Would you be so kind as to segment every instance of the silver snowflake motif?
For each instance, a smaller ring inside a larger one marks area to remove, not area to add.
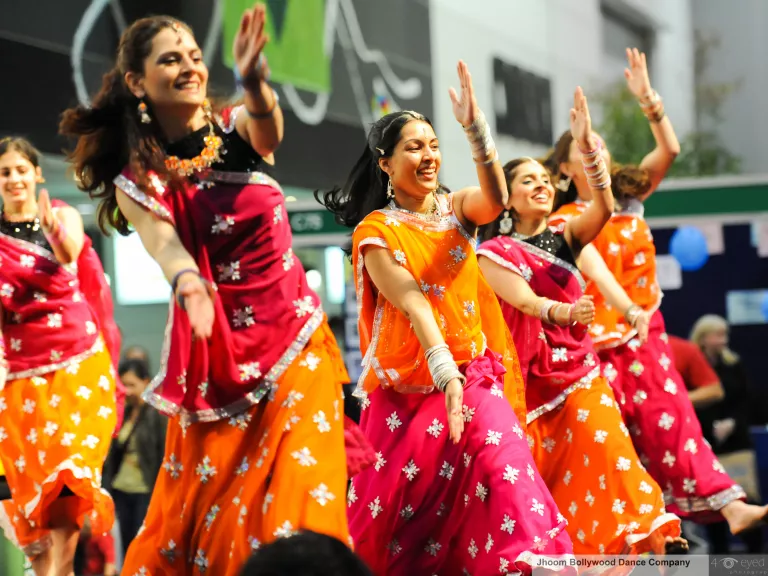
[[[641,405],[648,397],[647,393],[646,392],[642,390],[638,390],[633,396],[633,402],[637,405]]]
[[[394,556],[398,554],[402,551],[402,548],[397,540],[392,540],[387,546],[387,550]]]
[[[698,447],[696,442],[694,438],[689,438],[686,442],[684,446],[684,451],[690,452],[692,454],[697,454],[698,450]]]
[[[443,430],[444,426],[439,420],[435,418],[427,429],[427,433],[433,437],[438,438]]]
[[[321,358],[310,351],[300,362],[299,365],[307,368],[311,371],[315,371],[321,362]]]
[[[591,507],[594,505],[595,499],[590,490],[587,490],[587,492],[585,496],[585,502]]]
[[[209,532],[212,525],[215,520],[217,515],[221,508],[217,505],[213,505],[209,510],[205,518],[205,526]]]
[[[239,364],[238,368],[240,372],[240,379],[242,382],[259,378],[263,375],[260,371],[260,366],[259,362],[250,362],[248,363]]]
[[[347,504],[349,508],[352,504],[356,502],[358,498],[355,491],[354,486],[354,484],[350,484],[350,487],[348,491],[347,498]]]
[[[291,455],[294,459],[298,461],[299,465],[303,467],[309,467],[317,464],[317,460],[312,456],[310,451],[308,447],[304,447],[297,451],[292,452]]]
[[[290,270],[295,264],[295,259],[293,253],[292,248],[289,248],[282,256],[282,262],[283,270],[286,271]]]
[[[499,445],[502,438],[502,434],[503,433],[491,430],[488,430],[487,435],[485,442],[486,445]]]
[[[393,253],[394,259],[401,265],[405,266],[406,262],[406,256],[404,252],[400,250],[395,250]]]
[[[380,504],[380,498],[377,496],[368,506],[371,513],[372,518],[376,518],[383,510]]]
[[[509,465],[506,465],[503,476],[503,480],[510,482],[511,484],[515,484],[519,476],[519,470]]]
[[[607,431],[601,430],[597,430],[595,433],[594,440],[596,443],[603,444],[607,438],[608,434]]]
[[[412,458],[405,467],[403,467],[402,471],[406,476],[409,481],[413,481],[413,480],[420,470],[415,463],[415,462]]]
[[[486,553],[490,553],[490,551],[494,543],[494,542],[490,533],[487,536],[487,540],[485,546],[485,551]]]
[[[400,421],[396,412],[393,412],[386,420],[387,425],[390,431],[393,432],[402,425],[402,422]]]
[[[293,301],[293,304],[296,309],[296,314],[298,318],[303,318],[303,317],[312,313],[315,311],[315,306],[313,300],[311,296],[305,296],[304,298]]]
[[[556,445],[556,443],[552,438],[546,437],[542,442],[542,448],[546,451],[551,454],[554,449]]]
[[[676,458],[670,451],[666,451],[662,463],[666,464],[668,467],[672,468],[676,462]]]
[[[232,232],[231,228],[234,226],[235,222],[234,218],[229,216],[223,216],[218,214],[214,216],[214,223],[211,229],[211,233],[215,235],[222,234],[231,234]]]
[[[476,486],[476,488],[475,495],[483,502],[484,502],[489,492],[488,488],[484,486],[479,482],[478,482]]]
[[[413,508],[410,504],[406,506],[400,511],[400,515],[405,521],[411,520],[409,519],[413,517],[414,513],[414,510]]]
[[[331,430],[331,426],[326,417],[323,411],[318,411],[313,417],[313,421],[317,426],[319,433],[326,433]]]
[[[217,278],[217,282],[235,281],[241,279],[240,270],[240,261],[234,261],[227,264],[219,264],[216,266],[218,275]]]
[[[62,325],[62,315],[57,313],[51,313],[47,315],[47,326],[53,328],[60,328]]]
[[[299,401],[303,400],[304,396],[302,393],[291,390],[288,394],[282,404],[283,407],[292,408],[296,406]]]
[[[568,470],[567,470],[563,478],[563,483],[567,486],[569,485],[573,477],[572,471]]]
[[[505,514],[501,526],[501,530],[506,532],[511,535],[514,531],[516,523],[516,520],[511,519],[507,514]]]
[[[324,507],[328,502],[335,500],[335,495],[330,492],[327,486],[322,482],[318,487],[310,491],[310,495],[317,501],[319,505]]]
[[[659,363],[662,368],[666,371],[668,371],[671,363],[671,361],[664,352],[659,359]]]
[[[465,423],[471,422],[476,410],[475,408],[471,408],[466,405],[462,405],[462,417]]]
[[[244,475],[249,469],[249,463],[247,457],[244,457],[240,464],[235,471],[235,474],[238,476]]]
[[[525,264],[526,263],[521,263],[519,267],[519,269],[521,273],[523,278],[528,282],[530,282],[532,278],[533,274],[533,272],[530,267]]]
[[[538,500],[534,498],[533,497],[530,511],[538,514],[541,516],[545,515],[544,514],[544,510],[545,508],[543,503],[538,502]]]
[[[230,417],[228,423],[229,425],[237,428],[242,431],[246,430],[248,426],[252,419],[252,415],[249,413],[241,413],[237,415]]]
[[[200,477],[200,481],[205,485],[210,479],[210,478],[216,475],[217,471],[216,467],[211,465],[210,457],[205,456],[201,462],[197,466],[195,470],[195,474]]]
[[[282,525],[275,530],[273,534],[275,537],[282,538],[286,538],[291,537],[297,534],[292,525],[289,521],[285,521]]]
[[[385,221],[385,225],[394,227],[398,227],[400,226],[400,222],[395,219],[391,217],[386,217]]]
[[[472,301],[464,301],[463,306],[463,312],[465,317],[469,317],[474,315],[476,310],[475,309],[475,303]]]
[[[644,371],[644,367],[642,363],[637,360],[632,362],[629,368],[630,372],[638,378]]]
[[[658,426],[668,432],[672,427],[676,419],[667,413],[663,412],[658,422]]]
[[[586,409],[578,409],[577,414],[577,421],[580,422],[586,422],[587,419],[589,415],[590,411]]]
[[[676,395],[677,391],[677,386],[675,382],[670,378],[667,378],[666,382],[665,380],[664,390],[669,393],[673,395]]]
[[[427,546],[425,547],[425,551],[431,556],[436,557],[438,553],[442,547],[439,543],[435,542],[433,539],[429,539]]]
[[[442,465],[441,469],[438,476],[451,480],[452,476],[454,472],[454,467],[450,465],[447,461],[444,461]]]
[[[22,267],[33,268],[35,263],[35,259],[33,256],[29,255],[21,255],[20,258],[20,263]]]
[[[552,351],[552,362],[563,362],[567,361],[567,352],[566,348],[554,348]]]
[[[623,514],[626,506],[626,502],[619,499],[615,499],[613,504],[612,507],[612,512],[619,514]]]
[[[385,465],[387,461],[384,458],[382,452],[377,452],[376,455],[377,460],[375,464],[374,463],[374,467],[377,472],[381,470],[381,468]]]
[[[454,264],[458,264],[467,258],[466,254],[461,246],[457,246],[448,252],[454,258]]]
[[[574,517],[578,509],[578,506],[575,501],[572,501],[568,509],[569,513]]]
[[[478,552],[478,548],[476,544],[474,539],[471,539],[469,544],[468,551],[469,554],[474,560]]]
[[[246,306],[243,308],[238,308],[234,309],[233,314],[233,324],[235,328],[248,327],[252,326],[256,323],[253,317],[253,310],[251,306]]]
[[[174,563],[178,553],[176,549],[176,544],[172,538],[165,547],[161,549],[160,554],[170,563]]]

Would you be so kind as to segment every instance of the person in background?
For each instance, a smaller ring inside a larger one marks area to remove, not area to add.
[[[114,539],[109,532],[100,535],[92,534],[91,529],[90,521],[87,516],[84,525],[81,531],[78,546],[82,546],[83,551],[82,568],[74,572],[79,576],[118,576],[118,572],[115,560],[115,546]]]
[[[696,411],[722,401],[725,395],[717,375],[713,370],[708,361],[698,346],[688,340],[668,334],[668,341],[674,356],[673,360],[676,368],[682,377],[688,391],[689,398]],[[705,437],[711,442],[705,429]]]
[[[712,367],[725,395],[717,402],[704,407],[697,407],[697,415],[701,423],[705,438],[711,445],[720,462],[744,488],[750,502],[759,503],[761,499],[757,483],[754,452],[749,430],[750,425],[765,424],[764,403],[758,400],[740,357],[728,347],[729,325],[721,316],[709,314],[701,317],[695,322],[690,335],[690,343]],[[706,526],[712,554],[730,554],[730,542],[727,527],[723,522]],[[763,552],[762,532],[756,531],[742,535],[748,552],[754,554]]]
[[[332,537],[310,531],[305,531],[290,538],[279,539],[261,548],[252,555],[243,568],[240,576],[281,576],[289,574],[293,576],[373,576],[370,571],[363,562],[342,542]]]
[[[127,347],[123,353],[123,360],[134,359],[141,360],[146,362],[147,366],[150,366],[150,359],[149,352],[143,347],[139,345],[132,345]]]
[[[113,440],[104,470],[104,483],[113,498],[119,523],[122,550],[124,555],[137,533],[145,517],[156,479],[161,467],[165,446],[167,419],[143,400],[142,395],[150,381],[148,365],[145,361],[137,359],[126,359],[121,362],[118,371],[126,390],[126,404],[123,424],[116,439]]]

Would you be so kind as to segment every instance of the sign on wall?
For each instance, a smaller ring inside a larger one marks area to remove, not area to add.
[[[535,143],[551,146],[553,139],[551,89],[550,80],[503,61],[499,58],[494,58],[493,63],[494,85],[494,106],[496,117],[496,129],[498,133]]]

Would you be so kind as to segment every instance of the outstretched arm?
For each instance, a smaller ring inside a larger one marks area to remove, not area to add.
[[[449,361],[440,347],[445,347],[445,341],[435,318],[431,305],[424,295],[410,272],[398,264],[387,249],[376,246],[371,246],[366,249],[364,257],[365,266],[374,285],[384,297],[409,319],[419,342],[426,353],[430,371],[434,378],[438,372],[451,373],[453,377],[446,383],[435,381],[435,385],[445,392],[449,427],[451,439],[457,443],[464,429],[463,419],[461,415],[463,398],[463,379],[451,356]],[[437,367],[433,360],[440,358],[446,361],[439,361]],[[433,357],[432,351],[438,352]]]
[[[582,248],[594,240],[608,221],[614,209],[614,200],[611,188],[610,175],[602,155],[602,145],[592,132],[591,119],[586,98],[580,86],[574,93],[574,106],[570,112],[571,133],[581,152],[584,168],[592,193],[592,201],[582,214],[568,221],[564,230],[564,237],[577,258]]]
[[[645,54],[635,49],[627,49],[628,68],[624,69],[629,90],[634,94],[648,119],[657,146],[641,162],[640,167],[646,170],[650,176],[651,184],[648,192],[640,199],[645,200],[659,185],[680,152],[680,145],[670,120],[665,114],[663,104],[660,97],[651,86],[647,66]]]
[[[580,257],[579,265],[582,271],[594,282],[609,305],[620,311],[633,328],[637,330],[640,341],[645,342],[648,332],[649,317],[640,307],[634,304],[625,291],[608,268],[598,250],[591,244],[583,248]]]
[[[574,304],[558,302],[539,296],[534,292],[526,280],[518,274],[500,265],[490,258],[479,253],[478,262],[485,278],[498,297],[505,301],[524,314],[538,318],[546,322],[566,326],[574,322],[589,324],[594,318],[594,305],[589,297],[584,296]]]

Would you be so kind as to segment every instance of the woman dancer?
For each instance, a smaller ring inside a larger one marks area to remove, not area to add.
[[[582,153],[594,201],[582,215],[569,221],[562,233],[553,233],[546,225],[555,195],[548,171],[532,158],[521,158],[504,165],[511,198],[503,215],[483,230],[484,237],[491,238],[478,249],[478,260],[485,277],[502,302],[502,310],[516,342],[528,342],[522,368],[527,374],[526,394],[528,427],[535,461],[559,508],[568,511],[569,529],[576,554],[662,553],[680,534],[680,520],[664,511],[662,491],[640,464],[610,387],[600,374],[596,353],[584,326],[592,320],[595,308],[589,297],[583,295],[584,282],[576,266],[581,247],[589,243],[609,219],[613,206],[609,176],[592,133],[586,99],[579,88],[571,115],[571,132]]]
[[[0,344],[0,457],[11,493],[11,500],[5,500],[0,508],[0,522],[7,536],[30,558],[36,575],[71,575],[79,530],[87,514],[96,532],[108,532],[114,520],[113,501],[101,487],[100,474],[117,420],[114,373],[102,331],[115,335],[113,319],[97,316],[112,303],[89,302],[84,286],[105,283],[102,270],[83,230],[83,223],[78,211],[60,202],[51,202],[46,191],[36,194],[36,185],[43,181],[37,150],[21,137],[0,139],[0,189],[4,203],[0,225],[0,303],[2,307],[2,338]],[[94,257],[99,270],[91,269]]]
[[[709,522],[725,517],[734,535],[759,525],[768,509],[745,504],[745,491],[729,478],[702,437],[701,429],[679,373],[674,369],[659,307],[661,296],[655,272],[655,249],[649,227],[642,217],[643,202],[658,185],[680,148],[660,98],[651,88],[643,53],[628,50],[629,68],[625,72],[630,90],[637,96],[649,119],[658,147],[646,157],[639,167],[626,167],[615,173],[612,189],[617,201],[617,211],[593,243],[595,250],[582,253],[582,268],[594,283],[586,289],[595,298],[596,318],[590,329],[608,378],[620,403],[624,419],[631,431],[636,449],[649,472],[664,489],[668,509],[682,517],[701,522]],[[569,132],[559,140],[548,164],[555,167],[561,177],[557,188],[568,190],[564,199],[580,198],[559,209],[550,220],[550,225],[561,231],[568,220],[586,211],[591,194],[579,149]],[[610,157],[605,149],[604,162],[610,167]],[[644,327],[648,324],[647,342]]]
[[[373,125],[364,151],[344,187],[324,194],[322,201],[344,226],[355,227],[352,246],[364,367],[356,393],[362,400],[361,426],[379,452],[377,464],[354,479],[348,495],[350,526],[358,551],[377,574],[503,574],[529,571],[544,556],[571,554],[565,523],[535,467],[525,443],[523,386],[518,360],[493,292],[480,275],[474,251],[476,226],[492,221],[506,202],[507,190],[489,128],[476,103],[467,66],[460,61],[461,97],[451,90],[454,114],[471,142],[480,186],[449,193],[437,181],[442,156],[430,121],[420,114],[409,111],[388,114]]]
[[[339,352],[316,295],[308,288],[304,271],[292,253],[290,229],[280,185],[258,170],[283,138],[283,118],[275,95],[266,81],[264,6],[245,11],[234,44],[234,57],[244,83],[244,105],[215,114],[206,101],[208,72],[193,34],[185,24],[163,15],[136,21],[122,34],[116,68],[107,74],[91,108],[74,108],[63,115],[62,133],[80,137],[72,157],[81,188],[101,197],[101,224],[127,234],[129,222],[170,281],[173,289],[160,372],[144,394],[148,403],[169,416],[165,457],[143,527],[128,551],[123,570],[126,574],[236,574],[252,551],[263,543],[307,528],[349,541],[344,498],[346,486],[342,384],[347,378]]]

